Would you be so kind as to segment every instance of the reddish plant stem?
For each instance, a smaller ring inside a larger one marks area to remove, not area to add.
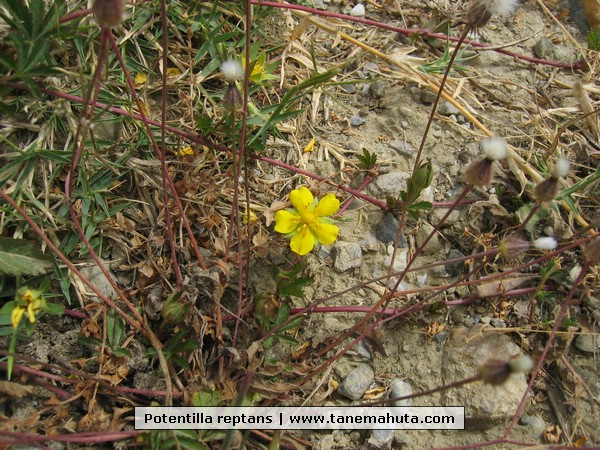
[[[519,418],[525,407],[529,394],[544,363],[547,355],[551,348],[557,332],[560,327],[572,301],[575,293],[577,289],[582,282],[590,267],[589,263],[585,262],[578,276],[570,290],[564,303],[556,316],[554,325],[542,353],[538,359],[534,368],[531,373],[529,382],[516,411],[512,418],[510,423],[504,433],[504,438],[509,438]]]
[[[353,202],[354,201],[354,197],[352,197],[345,201],[345,202],[335,216],[338,217],[342,216],[344,212]],[[371,175],[367,175],[356,190],[358,191],[362,191],[367,185],[371,183],[374,179]]]
[[[96,253],[88,239],[79,219],[73,203],[72,191],[73,191],[74,174],[84,150],[85,140],[91,114],[88,114],[88,107],[90,96],[96,98],[100,85],[100,79],[107,50],[108,35],[113,33],[109,28],[102,28],[100,36],[101,42],[100,47],[100,51],[95,71],[89,88],[84,99],[81,117],[74,140],[74,148],[72,154],[71,164],[65,178],[65,194],[67,198],[67,203],[71,218],[76,229],[82,241],[88,250],[91,257],[102,272],[117,294],[140,324],[143,323],[142,317],[137,310],[131,303],[116,283]]]
[[[98,290],[56,246],[52,242],[35,222],[31,218],[23,208],[16,204],[12,198],[2,190],[0,190],[0,196],[6,200],[23,218],[36,233],[46,244],[59,259],[88,287],[109,307],[115,310],[133,329],[141,331],[144,336],[149,338],[148,331],[144,329],[141,322],[133,319],[116,305],[113,301]]]
[[[14,439],[13,444],[18,440],[18,442],[36,443],[41,442],[64,442],[84,444],[84,443],[91,444],[97,443],[112,442],[131,438],[147,432],[142,430],[138,431],[131,431],[111,432],[112,431],[99,432],[75,433],[62,435],[61,434],[44,436],[10,431],[3,431],[3,436]]]
[[[46,379],[65,384],[75,384],[79,383],[83,380],[93,381],[101,385],[106,389],[121,394],[130,396],[133,395],[138,395],[146,397],[166,397],[168,392],[160,390],[151,390],[132,388],[121,386],[116,386],[104,380],[90,375],[84,372],[39,361],[25,355],[17,354],[12,354],[8,351],[0,350],[0,355],[12,355],[17,359],[29,362],[36,365],[42,365],[50,369],[70,374],[79,378],[67,378],[19,364],[14,365],[14,374],[26,373],[35,377]],[[173,391],[173,397],[179,397],[183,396],[183,392]],[[0,368],[6,369],[8,362],[0,362]],[[36,383],[41,383],[41,380],[36,380]]]
[[[252,6],[250,0],[245,0],[245,61],[243,95],[242,119],[239,146],[237,154],[237,160],[234,184],[234,191],[230,221],[231,228],[235,225],[238,232],[237,246],[239,271],[238,272],[238,299],[232,346],[236,347],[245,302],[249,300],[249,268],[250,260],[249,256],[243,262],[244,244],[248,255],[250,254],[250,204],[249,191],[247,158],[245,157],[246,151],[247,122],[249,94],[250,72],[250,56],[252,21]],[[244,185],[245,191],[247,227],[246,241],[242,242],[240,230],[240,217],[238,213],[239,182],[243,164],[244,168]],[[233,353],[230,357],[230,364],[233,364]]]
[[[388,30],[408,36],[418,36],[443,40],[449,40],[455,42],[459,42],[460,38],[432,32],[427,29],[409,29],[398,27],[373,20],[344,14],[321,10],[305,6],[274,2],[270,1],[252,0],[253,4],[269,7],[296,10],[307,12],[318,16],[338,18],[347,21],[361,23],[379,28]],[[493,48],[489,45],[470,40],[464,39],[464,43],[468,44],[474,47],[485,49],[489,48],[498,53],[504,54],[513,58],[519,59],[533,63],[573,70],[579,70],[585,67],[584,61],[579,61],[575,63],[565,63],[558,61],[543,59],[520,54],[506,50]]]
[[[172,179],[168,171],[165,158],[160,150],[150,126],[150,124],[144,112],[143,106],[135,90],[134,84],[114,37],[111,32],[110,38],[113,49],[123,72],[132,97],[133,98],[140,113],[140,117],[146,128],[154,150],[161,163],[162,177],[166,179],[174,201],[180,214],[183,224],[188,234],[189,239],[197,259],[202,269],[206,270],[207,267],[201,254],[184,209]],[[169,214],[168,205],[165,206],[167,214]],[[168,233],[173,233],[169,227]],[[164,71],[168,70],[165,66]]]
[[[159,149],[157,149],[162,156],[161,160],[162,176],[162,193],[165,215],[165,220],[171,256],[172,263],[175,273],[178,289],[183,292],[183,279],[177,256],[177,252],[174,233],[173,231],[168,191],[167,187],[168,183],[168,170],[165,163],[166,149],[166,136],[167,94],[168,96],[167,85],[168,57],[168,21],[166,0],[161,0],[162,49],[162,62],[163,68],[161,82],[161,121],[160,125],[161,135],[161,144]],[[178,195],[175,191],[171,191],[174,197]]]
[[[267,7],[304,11],[318,16],[338,18],[347,21],[366,24],[377,28],[384,29],[408,36],[416,36],[445,40],[449,40],[456,43],[460,38],[439,33],[432,32],[431,30],[419,28],[409,29],[398,27],[374,20],[329,11],[321,10],[309,7],[287,3],[281,3],[269,1],[251,0],[251,4]],[[568,63],[529,56],[502,49],[492,48],[490,45],[466,39],[463,42],[469,45],[483,49],[490,49],[498,53],[506,55],[514,58],[537,64],[546,65],[571,70],[580,70],[585,68],[585,62],[581,60],[574,63]],[[91,9],[84,9],[77,12],[70,13],[59,20],[60,23],[64,23],[86,15],[90,13]]]

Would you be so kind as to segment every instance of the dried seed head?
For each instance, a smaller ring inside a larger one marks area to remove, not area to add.
[[[512,373],[509,363],[501,360],[495,359],[489,359],[480,369],[480,375],[483,381],[488,384],[497,385],[505,384],[504,383]]]
[[[506,15],[512,12],[516,7],[519,1],[515,0],[471,0],[471,1],[468,7],[466,20],[468,25],[473,29],[477,29],[486,25],[491,18],[491,17],[499,15]]]
[[[92,7],[92,11],[96,21],[102,29],[114,27],[120,23],[123,17],[125,0],[94,0]]]
[[[483,159],[477,160],[471,163],[467,169],[465,173],[465,178],[468,183],[475,186],[484,186],[489,185],[491,181],[493,176],[493,160],[486,158]]]
[[[232,59],[226,60],[228,61],[223,62],[220,68],[226,81],[230,84],[242,79],[244,75],[244,70],[241,64],[238,60]]]
[[[480,370],[480,376],[485,383],[495,385],[501,385],[508,379],[511,374],[518,373],[525,373],[530,371],[534,366],[533,361],[528,355],[522,355],[508,362],[506,362],[501,360],[493,359],[487,361]]]
[[[239,110],[243,106],[243,101],[242,96],[235,84],[229,84],[226,91],[223,99],[223,103],[225,110],[231,112]]]
[[[563,158],[561,158],[556,161],[554,170],[551,176],[537,185],[535,189],[534,193],[538,201],[543,202],[548,202],[554,199],[558,192],[558,179],[567,175],[570,167],[569,161]]]
[[[590,265],[600,265],[600,239],[597,234],[593,240],[589,242],[584,251],[585,256]]]
[[[552,176],[539,183],[535,188],[534,192],[536,199],[540,202],[549,202],[553,200],[558,192],[558,177]]]
[[[551,237],[542,237],[535,240],[534,243],[535,248],[539,250],[554,250],[557,246],[557,242],[555,238]]]
[[[501,241],[498,249],[500,254],[506,259],[512,259],[517,257],[528,250],[530,247],[530,243],[514,236],[508,236]]]

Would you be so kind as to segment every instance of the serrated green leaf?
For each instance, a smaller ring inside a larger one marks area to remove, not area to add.
[[[53,267],[53,259],[49,256],[39,251],[35,242],[19,239],[13,239],[4,237],[0,237],[0,272],[13,276],[28,275],[40,275],[48,272]]]

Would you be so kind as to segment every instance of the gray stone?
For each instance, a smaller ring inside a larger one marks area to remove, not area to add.
[[[394,215],[388,212],[385,216],[383,220],[377,229],[375,236],[379,241],[386,244],[391,242],[395,242],[396,236],[399,228],[399,224],[398,220],[394,216]],[[407,243],[406,239],[404,235],[402,235],[399,243],[399,247],[403,248],[407,248]]]
[[[423,103],[428,104],[433,104],[436,98],[437,94],[429,90],[425,89],[420,91],[420,98]]]
[[[436,224],[440,222],[447,212],[447,208],[434,208],[430,215],[430,223]],[[454,225],[457,223],[460,218],[460,212],[457,210],[453,210],[445,220],[441,228],[443,228]]]
[[[427,255],[431,255],[439,253],[443,248],[443,243],[439,236],[439,232],[435,232],[431,238],[427,243],[423,249],[423,253]],[[426,222],[422,222],[417,232],[416,236],[416,240],[419,247],[425,242],[428,237],[434,230],[433,226]]]
[[[370,62],[366,63],[363,69],[364,71],[369,72],[375,72],[379,71],[379,68],[377,64],[373,62]]]
[[[343,272],[350,269],[360,267],[362,264],[362,251],[359,244],[348,242],[339,241],[332,247],[332,254],[334,258],[334,269],[339,272]]]
[[[401,249],[399,248],[396,253],[393,263],[393,271],[398,272],[402,271],[407,267],[408,249]],[[392,255],[388,255],[384,261],[384,267],[389,268],[392,263]]]
[[[448,273],[452,277],[456,277],[461,275],[465,273],[465,266],[463,261],[449,262],[445,264],[445,268]],[[466,257],[463,253],[455,249],[451,249],[447,256],[448,261],[449,260]]]
[[[372,356],[370,351],[367,345],[364,341],[365,340],[361,340],[356,346],[356,352],[362,357],[368,360],[372,360]]]
[[[369,233],[365,238],[359,241],[359,244],[363,252],[373,251],[376,252],[380,250],[380,245],[381,245],[376,237]]]
[[[372,433],[368,440],[367,445],[368,450],[378,450],[391,449],[392,442],[394,437],[394,429],[374,429]]]
[[[527,426],[528,430],[528,434],[530,438],[534,439],[538,439],[544,431],[547,426],[545,422],[541,417],[538,416],[522,415],[519,421],[520,424]]]
[[[554,59],[555,55],[554,49],[554,45],[550,39],[546,37],[542,37],[541,39],[537,41],[533,48],[533,52],[536,57],[544,59]]]
[[[395,170],[379,176],[376,178],[374,182],[369,185],[369,189],[376,197],[386,197],[390,196],[396,198],[398,197],[401,191],[406,189],[406,181],[411,175],[407,172]]]
[[[390,386],[388,394],[388,398],[391,399],[403,397],[408,396],[413,394],[413,390],[411,385],[405,381],[400,379],[393,379],[390,384]],[[401,400],[397,400],[393,402],[393,405],[397,407],[407,407],[412,406],[412,399],[405,399]]]
[[[356,92],[356,88],[355,84],[345,84],[341,85],[341,87],[344,91],[345,93],[349,94],[353,94]]]
[[[361,126],[362,125],[366,122],[364,118],[360,116],[354,116],[350,118],[350,124],[355,127]]]
[[[492,326],[493,326],[496,328],[506,328],[506,325],[504,321],[500,319],[496,318],[492,318],[490,322]]]
[[[417,149],[406,141],[394,140],[388,143],[388,145],[402,155],[410,157],[416,153]]]
[[[580,351],[588,353],[592,353],[596,352],[600,350],[600,337],[590,334],[579,334],[575,340],[575,347]]]
[[[384,97],[385,91],[385,86],[384,82],[380,80],[377,80],[370,84],[369,91],[370,96],[375,99],[380,99]]]
[[[366,364],[361,364],[351,371],[340,384],[338,391],[340,394],[352,400],[359,400],[374,381],[374,372],[370,365]]]
[[[522,373],[517,373],[510,376],[503,384],[497,385],[486,384],[482,381],[469,383],[443,392],[442,404],[451,405],[465,405],[466,424],[470,428],[486,429],[512,417],[519,404],[527,386],[526,376]],[[475,325],[472,329],[460,328],[453,331],[450,338],[443,351],[444,364],[442,368],[442,380],[444,384],[448,384],[475,376],[479,371],[482,365],[491,358],[506,361],[518,355],[522,355],[520,348],[506,335],[486,332],[482,334],[482,325]]]
[[[325,259],[329,256],[331,251],[331,247],[329,246],[321,245],[323,246],[320,246],[317,256],[321,259]]]
[[[437,112],[441,115],[445,116],[458,115],[460,114],[460,111],[453,105],[447,101],[443,101],[445,102],[441,102],[438,108]]]

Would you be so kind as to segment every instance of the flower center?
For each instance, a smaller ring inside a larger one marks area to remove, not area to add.
[[[317,216],[312,211],[308,211],[306,212],[302,212],[301,211],[300,216],[302,223],[303,223],[310,226],[315,224],[317,221]]]

